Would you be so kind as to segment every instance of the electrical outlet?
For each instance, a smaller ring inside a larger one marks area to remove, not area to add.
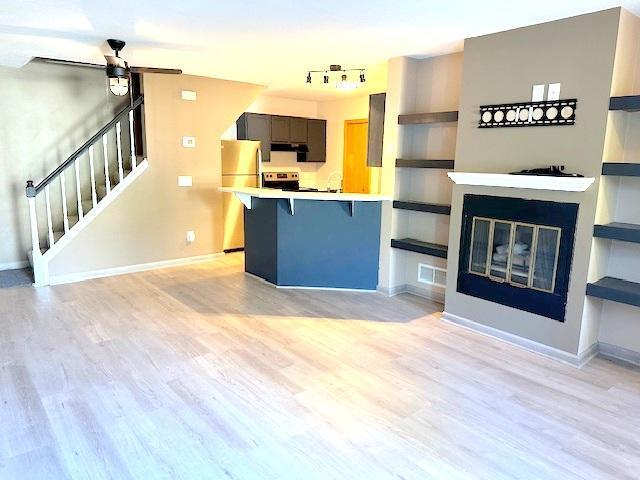
[[[195,232],[193,231],[187,231],[186,234],[186,240],[187,244],[191,244],[195,242]]]
[[[192,101],[196,101],[197,97],[197,93],[194,91],[186,90],[182,90],[181,92],[181,96],[182,100]]]
[[[188,148],[195,148],[196,144],[195,139],[195,137],[183,136],[182,139],[182,143],[183,147]]]
[[[531,101],[534,102],[539,102],[544,100],[544,96],[545,86],[544,84],[537,84],[539,85],[534,85],[532,91],[532,97]]]
[[[190,176],[178,176],[178,186],[183,187],[192,187],[193,183],[192,177]]]
[[[548,88],[547,99],[548,101],[552,101],[559,100],[560,98],[560,94],[561,84],[559,83],[552,83],[554,84],[549,84]]]

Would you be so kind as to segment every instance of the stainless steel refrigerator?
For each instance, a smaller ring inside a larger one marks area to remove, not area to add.
[[[258,187],[260,183],[260,168],[261,158],[259,141],[238,140],[240,141],[224,140],[221,143],[222,155],[222,187]],[[223,193],[224,226],[223,247],[224,251],[229,251],[244,248],[244,206],[233,193]]]

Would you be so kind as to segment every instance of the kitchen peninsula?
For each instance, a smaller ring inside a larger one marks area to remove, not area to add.
[[[234,193],[244,205],[245,271],[262,278],[278,286],[376,290],[378,282],[378,268],[380,241],[381,203],[392,198],[380,195],[323,192],[303,192],[261,188],[241,187],[222,187],[220,191]]]

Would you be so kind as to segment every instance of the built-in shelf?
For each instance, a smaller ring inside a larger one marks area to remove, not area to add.
[[[458,119],[458,111],[446,111],[444,112],[434,112],[422,113],[398,115],[398,125],[408,125],[427,124],[456,122]]]
[[[445,245],[431,243],[409,238],[405,238],[401,239],[391,239],[391,247],[399,249],[433,256],[446,259],[448,247]]]
[[[608,162],[602,164],[602,175],[615,176],[623,176],[640,177],[640,163],[620,163]]]
[[[594,183],[595,179],[590,177],[551,176],[529,175],[519,175],[487,173],[465,172],[451,172],[447,174],[456,184],[478,186],[529,189],[556,191],[579,192],[585,191]]]
[[[438,169],[443,169],[450,170],[454,168],[454,160],[438,160],[416,159],[407,159],[398,158],[396,161],[396,167],[407,168],[415,168]]]
[[[634,95],[630,96],[623,96],[611,97],[610,100],[609,110],[620,110],[630,112],[635,112],[640,111],[640,95]]]
[[[640,225],[620,222],[613,222],[608,224],[594,226],[594,236],[596,237],[616,240],[635,243],[640,243]]]
[[[612,277],[604,277],[596,282],[587,284],[587,295],[598,298],[608,300],[619,303],[640,307],[640,283],[632,282]]]
[[[450,215],[451,205],[430,203],[417,202],[399,201],[397,200],[393,202],[393,208],[404,210],[432,213],[446,215]]]

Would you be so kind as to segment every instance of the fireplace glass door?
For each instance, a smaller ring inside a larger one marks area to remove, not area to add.
[[[468,271],[473,274],[487,277],[495,282],[508,283],[514,286],[550,292],[554,290],[561,230],[556,227],[545,226],[480,217],[474,217],[473,222]]]

